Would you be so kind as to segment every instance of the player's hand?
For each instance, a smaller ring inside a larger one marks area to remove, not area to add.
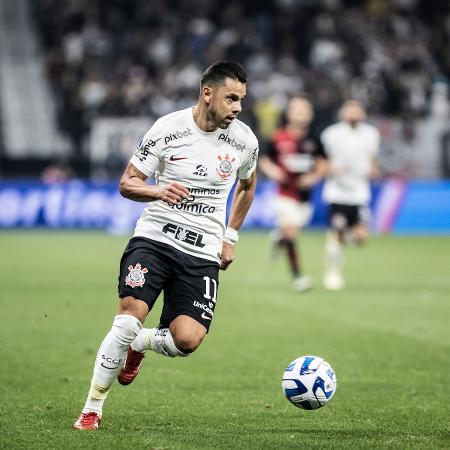
[[[285,171],[280,168],[278,168],[279,170],[273,172],[272,175],[272,179],[274,179],[278,184],[283,185],[287,185],[289,182],[289,177]]]
[[[344,174],[345,174],[348,169],[346,166],[342,165],[330,165],[328,171],[329,175],[334,176],[340,176]]]
[[[301,175],[298,180],[298,187],[301,188],[309,188],[315,185],[319,180],[319,179],[315,173],[310,173],[302,175]]]
[[[177,205],[183,200],[189,197],[189,190],[182,185],[176,182],[172,182],[162,186],[158,186],[158,198],[164,202],[170,205]]]
[[[220,270],[226,270],[233,261],[234,259],[234,245],[224,242],[223,241],[222,253],[221,253],[219,266]]]

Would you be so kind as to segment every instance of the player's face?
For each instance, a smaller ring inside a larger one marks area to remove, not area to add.
[[[353,101],[349,101],[344,104],[341,110],[341,118],[342,120],[351,124],[357,124],[365,119],[366,115],[363,106],[359,102]]]
[[[305,99],[299,98],[293,98],[289,103],[286,114],[288,123],[293,124],[291,125],[308,126],[313,118],[313,112],[311,104]]]
[[[206,97],[208,108],[208,114],[210,119],[215,123],[218,128],[224,129],[228,127],[241,111],[242,107],[241,103],[246,94],[246,85],[237,80],[226,78],[224,84],[210,88],[210,91]]]

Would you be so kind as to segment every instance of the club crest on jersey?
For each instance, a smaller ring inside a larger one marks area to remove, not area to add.
[[[135,266],[131,265],[128,267],[129,273],[126,277],[125,284],[133,288],[136,287],[142,287],[145,282],[145,276],[144,274],[148,272],[148,269],[144,267],[142,268],[141,264],[137,263]]]
[[[229,177],[232,173],[232,168],[233,170],[232,164],[235,160],[235,158],[229,156],[231,155],[227,154],[223,157],[220,155],[218,155],[219,162],[219,166],[220,167],[216,168],[216,173],[223,179],[225,179]]]

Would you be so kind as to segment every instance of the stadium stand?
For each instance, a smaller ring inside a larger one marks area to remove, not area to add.
[[[231,1],[224,4],[216,0],[146,0],[36,0],[32,2],[21,0],[17,4],[26,3],[31,10],[53,96],[59,128],[70,141],[73,158],[86,158],[89,132],[95,118],[106,116],[142,116],[155,117],[192,104],[197,96],[197,81],[201,70],[208,62],[223,58],[243,61],[252,81],[243,120],[255,127],[262,139],[270,135],[289,96],[300,91],[308,92],[316,108],[316,126],[321,129],[333,120],[337,107],[344,97],[355,97],[367,104],[370,115],[399,117],[409,121],[431,115],[434,83],[447,85],[447,104],[450,73],[450,7],[447,1],[403,0],[313,0]]]

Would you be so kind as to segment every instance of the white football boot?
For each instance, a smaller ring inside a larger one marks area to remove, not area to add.
[[[314,285],[312,280],[310,277],[306,276],[302,276],[295,278],[293,283],[294,285],[294,289],[299,292],[304,292],[308,290],[312,289],[313,285]]]
[[[324,276],[323,280],[323,284],[325,288],[329,290],[336,291],[342,290],[345,286],[345,282],[342,276],[339,272],[335,271],[328,271]]]

